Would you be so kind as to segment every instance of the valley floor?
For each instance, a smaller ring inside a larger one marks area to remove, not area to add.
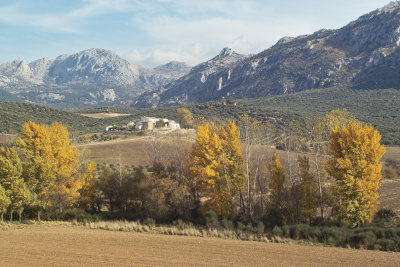
[[[46,225],[25,225],[21,227],[0,231],[0,266],[363,266],[400,266],[400,253],[335,248],[315,246],[255,242],[181,236],[173,236],[86,229],[78,226]]]

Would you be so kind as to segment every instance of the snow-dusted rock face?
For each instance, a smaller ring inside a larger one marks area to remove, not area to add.
[[[198,102],[214,100],[225,98],[239,98],[262,97],[278,94],[286,94],[308,89],[347,85],[357,85],[363,88],[400,87],[400,1],[395,1],[381,8],[362,16],[341,29],[335,30],[321,30],[309,35],[304,35],[296,37],[284,37],[270,48],[250,57],[246,57],[239,55],[227,48],[223,49],[220,54],[211,60],[194,67],[190,73],[180,79],[160,88],[153,92],[146,93],[136,99],[134,105],[140,107],[149,107],[175,105],[187,102]]]
[[[183,63],[172,62],[154,69],[147,68],[133,64],[122,58],[112,51],[101,49],[90,49],[70,55],[62,55],[53,60],[45,58],[34,61],[28,64],[20,59],[0,64],[0,87],[28,101],[60,107],[71,108],[91,105],[108,104],[124,105],[129,104],[132,98],[146,91],[168,83],[188,73],[190,68]]]

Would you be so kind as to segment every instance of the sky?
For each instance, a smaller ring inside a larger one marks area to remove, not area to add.
[[[45,57],[52,59],[62,54],[70,54],[91,48],[101,48],[112,50],[130,62],[149,67],[165,64],[172,60],[185,62],[192,66],[214,57],[223,47],[230,47],[238,53],[247,54],[254,54],[266,49],[285,36],[295,36],[312,33],[320,29],[336,29],[344,26],[362,15],[388,4],[390,0],[332,0],[328,1],[314,0],[136,0],[0,0],[0,62],[5,62],[20,58],[28,62]]]

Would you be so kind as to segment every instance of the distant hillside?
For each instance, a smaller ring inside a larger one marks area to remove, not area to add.
[[[39,123],[49,124],[53,122],[60,122],[66,125],[71,132],[77,133],[93,131],[99,128],[101,124],[98,123],[98,120],[85,117],[75,114],[46,107],[31,104],[10,102],[2,102],[0,106],[0,133],[17,133],[21,131],[22,124],[30,120]]]
[[[226,100],[216,101],[198,104],[192,104],[186,105],[192,112],[196,118],[203,118],[210,121],[222,121],[230,119],[238,119],[240,115],[246,114],[261,121],[269,120],[273,123],[281,130],[292,120],[300,121],[304,127],[309,127],[311,121],[323,116],[327,113],[334,109],[342,108],[346,108],[360,120],[366,123],[370,123],[380,131],[383,136],[382,140],[385,144],[396,145],[400,145],[400,90],[396,89],[387,89],[357,90],[344,87],[341,88],[335,87],[333,88],[319,89],[309,90],[289,95],[282,95],[265,98],[261,98],[234,100]],[[93,112],[115,112],[132,114],[133,117],[138,117],[146,115],[178,119],[176,112],[176,107],[171,107],[148,109],[140,109],[121,107],[111,107],[85,110],[84,113]],[[125,118],[115,118],[122,122]]]

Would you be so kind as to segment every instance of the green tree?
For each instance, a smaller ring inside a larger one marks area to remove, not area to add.
[[[354,122],[350,122],[345,126],[332,130],[330,137],[330,153],[331,157],[328,162],[327,170],[330,175],[336,179],[334,186],[334,194],[338,200],[338,216],[353,227],[360,226],[366,222],[370,222],[377,209],[379,183],[382,176],[382,166],[379,162],[385,151],[384,146],[380,144],[381,135],[371,126],[364,126],[360,123]]]
[[[298,159],[301,181],[299,185],[300,197],[300,214],[309,224],[315,216],[318,204],[317,201],[317,184],[315,183],[315,179],[314,175],[310,172],[310,168],[309,159],[305,156],[299,156]]]
[[[20,221],[23,210],[30,203],[31,195],[22,177],[22,164],[14,148],[0,148],[0,182],[1,186],[5,189],[6,194],[11,202],[9,206],[10,221],[12,219],[14,212],[18,213]]]
[[[165,127],[165,125],[164,120],[160,119],[156,122],[155,126],[156,128],[160,128]]]
[[[0,183],[0,211],[1,221],[5,220],[4,219],[3,216],[7,211],[8,207],[10,206],[11,202],[10,198],[8,197],[4,188],[3,188]]]
[[[180,126],[183,128],[191,128],[193,127],[194,119],[192,114],[189,109],[185,108],[178,108],[177,111],[179,115],[180,119],[179,120]]]

